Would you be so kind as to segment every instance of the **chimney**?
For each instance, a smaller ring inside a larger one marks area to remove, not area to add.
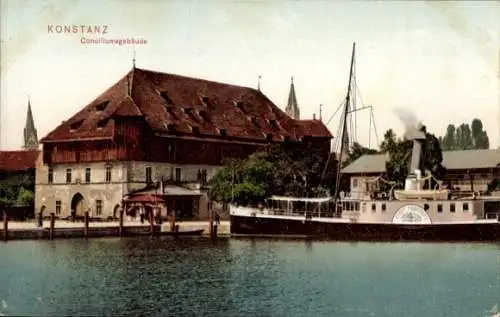
[[[417,130],[413,131],[412,130],[413,134],[408,136],[413,140],[413,147],[411,159],[410,168],[405,184],[405,190],[421,190],[421,184],[420,180],[421,176],[421,167],[422,149],[422,145],[425,141],[425,133],[420,129]]]
[[[316,120],[316,115],[317,114],[313,113],[313,120]]]

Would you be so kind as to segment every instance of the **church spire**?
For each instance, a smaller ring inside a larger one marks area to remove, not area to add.
[[[294,86],[293,75],[291,78],[291,82],[289,94],[288,101],[286,109],[285,109],[287,114],[294,119],[299,120],[300,118],[300,110],[298,106],[295,90]]]
[[[23,148],[26,149],[38,149],[39,144],[38,142],[37,131],[35,128],[35,126],[31,107],[30,100],[28,97],[28,106],[25,126],[24,131],[24,143]]]

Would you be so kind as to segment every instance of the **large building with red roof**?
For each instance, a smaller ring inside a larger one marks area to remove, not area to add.
[[[133,67],[124,77],[89,104],[45,136],[41,141],[43,145],[43,156],[37,169],[36,210],[48,210],[60,217],[68,216],[72,212],[77,216],[88,210],[93,217],[114,217],[124,198],[130,193],[162,180],[169,180],[173,183],[188,185],[207,181],[222,165],[225,159],[246,157],[270,143],[288,141],[294,142],[299,146],[313,146],[321,150],[325,158],[329,155],[332,135],[320,120],[298,120],[285,113],[259,90],[201,79],[157,72]],[[171,192],[182,193],[190,197],[187,204],[196,209],[203,208],[204,198],[197,188],[188,192],[171,188]],[[292,81],[293,98],[289,99],[296,105],[289,105],[294,112],[294,116],[298,116],[294,87]],[[169,191],[162,185],[162,192]]]

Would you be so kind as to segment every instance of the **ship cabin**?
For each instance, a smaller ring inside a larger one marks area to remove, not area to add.
[[[334,202],[333,198],[329,197],[311,198],[287,197],[281,196],[272,196],[266,200],[267,207],[266,210],[269,214],[278,215],[300,216],[317,217],[333,217],[332,209],[333,211]]]

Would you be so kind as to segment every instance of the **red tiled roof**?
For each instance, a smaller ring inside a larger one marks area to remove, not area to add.
[[[332,137],[332,136],[328,129],[322,121],[313,119],[314,120],[301,120],[297,122],[300,126],[302,131],[303,131],[304,135],[310,136],[325,137]]]
[[[255,89],[177,75],[162,73],[135,68],[95,100],[43,138],[42,142],[58,141],[93,138],[112,138],[114,129],[114,117],[141,117],[154,132],[170,133],[173,129],[179,134],[203,136],[232,137],[256,140],[265,140],[271,133],[273,140],[280,141],[287,137],[294,140],[306,135],[318,136],[331,138],[332,136],[326,127],[319,121],[314,122],[293,120],[269,100],[264,94]]]
[[[36,167],[36,161],[40,152],[39,150],[19,150],[17,151],[0,151],[0,170],[9,171],[22,171]]]

